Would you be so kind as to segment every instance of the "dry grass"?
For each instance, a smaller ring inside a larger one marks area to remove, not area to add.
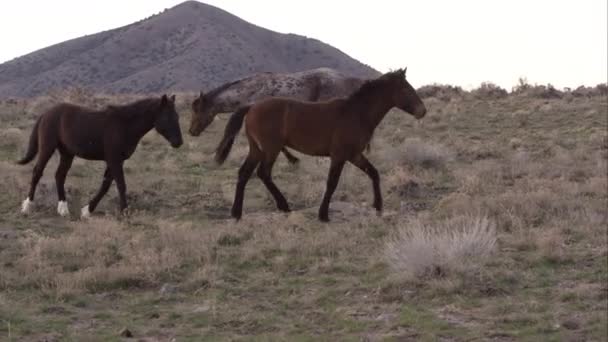
[[[128,96],[112,97],[73,90],[39,99],[0,101],[0,213],[0,340],[7,339],[9,323],[13,340],[115,340],[125,325],[141,340],[224,340],[247,339],[272,340],[432,340],[606,340],[607,271],[608,141],[605,95],[565,93],[562,98],[545,98],[530,91],[489,99],[457,88],[428,87],[428,117],[420,122],[397,110],[389,113],[375,134],[369,159],[380,171],[385,210],[379,217],[371,207],[372,193],[370,179],[357,168],[347,165],[330,207],[331,224],[321,224],[315,219],[328,172],[328,160],[303,156],[299,167],[290,166],[281,155],[272,174],[294,210],[290,215],[278,212],[270,195],[255,176],[247,186],[243,220],[235,223],[229,216],[238,167],[247,151],[246,139],[238,138],[233,153],[223,166],[214,165],[211,156],[227,120],[222,115],[199,138],[185,137],[185,145],[174,151],[155,131],[147,135],[125,168],[131,214],[127,217],[116,216],[117,195],[113,186],[90,221],[79,221],[77,211],[96,191],[103,173],[103,163],[76,160],[65,184],[72,218],[57,217],[53,173],[58,161],[53,157],[40,184],[34,213],[24,219],[17,210],[28,189],[32,166],[16,166],[37,113],[53,101],[68,99],[93,106],[130,100]],[[177,94],[183,132],[189,119],[188,103],[194,94]]]
[[[407,280],[416,280],[437,277],[444,277],[456,274],[472,274],[478,272],[480,268],[488,259],[495,250],[496,240],[496,231],[495,224],[485,216],[464,216],[455,218],[432,225],[425,224],[418,220],[413,220],[405,224],[386,242],[384,256],[397,277]]]
[[[399,147],[399,152],[403,154],[403,158],[406,164],[411,167],[417,167],[429,169],[437,169],[445,167],[446,163],[452,159],[451,153],[443,146],[439,144],[432,144],[421,140],[417,138],[407,138],[400,149]]]
[[[70,225],[71,231],[59,237],[51,237],[27,230],[20,242],[23,247],[24,254],[16,263],[20,273],[18,279],[12,279],[24,286],[33,286],[47,293],[61,297],[89,291],[95,292],[105,289],[137,287],[143,287],[158,283],[164,279],[168,279],[184,265],[196,268],[206,268],[212,261],[212,251],[210,247],[214,239],[214,235],[185,225],[177,225],[172,223],[160,222],[158,228],[152,231],[134,230],[123,222],[119,222],[112,218],[94,218],[86,222],[77,222]]]

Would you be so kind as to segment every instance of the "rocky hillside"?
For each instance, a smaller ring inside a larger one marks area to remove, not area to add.
[[[354,76],[369,77],[379,74],[374,69],[355,60],[339,50],[318,40],[292,34],[281,34],[256,26],[218,8],[194,1],[188,1],[163,12],[130,25],[68,41],[33,52],[0,65],[0,97],[24,97],[42,94],[53,89],[69,87],[84,87],[111,93],[146,93],[173,90],[177,91],[205,89],[227,81],[260,71],[291,72],[324,66],[334,68]]]

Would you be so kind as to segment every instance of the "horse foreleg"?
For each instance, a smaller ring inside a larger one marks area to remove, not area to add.
[[[63,151],[60,155],[60,161],[57,169],[55,174],[55,178],[58,197],[58,204],[57,211],[60,216],[69,216],[69,210],[66,199],[64,186],[66,177],[69,170],[72,164],[74,156],[69,154]]]
[[[235,193],[235,197],[231,212],[232,217],[238,220],[241,218],[245,187],[248,181],[259,162],[258,158],[254,158],[250,152],[245,161],[240,168],[238,172],[238,180]],[[250,148],[251,151],[251,145]]]
[[[108,165],[111,174],[116,183],[118,192],[119,193],[120,209],[121,213],[123,213],[127,207],[126,194],[126,185],[124,177],[123,162],[109,162]]]
[[[318,216],[320,220],[324,222],[328,222],[329,218],[328,213],[330,200],[336,188],[339,181],[340,176],[345,163],[345,160],[338,160],[332,158],[327,181],[326,189],[319,211]]]
[[[91,200],[88,205],[87,205],[81,209],[81,218],[86,218],[90,217],[90,213],[92,213],[96,208],[96,207],[105,194],[106,194],[110,187],[113,179],[110,172],[109,168],[106,168],[104,174],[102,183],[98,191],[95,195]]]
[[[373,206],[378,212],[382,211],[383,202],[380,187],[380,181],[379,174],[376,168],[361,154],[360,154],[350,160],[351,163],[367,174],[372,181],[373,190],[374,194],[374,199]]]

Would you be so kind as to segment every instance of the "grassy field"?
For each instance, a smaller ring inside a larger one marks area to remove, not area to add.
[[[129,100],[72,92],[24,101],[0,102],[0,341],[126,341],[127,329],[138,341],[265,340],[314,341],[358,340],[375,341],[603,341],[607,340],[608,270],[607,214],[608,106],[607,95],[568,93],[553,97],[546,88],[538,94],[529,89],[507,96],[486,85],[471,93],[451,92],[449,88],[426,89],[427,117],[421,122],[398,110],[389,113],[376,132],[369,158],[380,171],[386,211],[378,217],[371,207],[372,191],[367,176],[348,165],[332,201],[329,224],[318,223],[316,215],[325,184],[328,160],[304,156],[299,166],[290,166],[281,155],[274,171],[276,181],[295,211],[281,214],[259,180],[252,178],[247,188],[242,221],[236,222],[229,218],[237,170],[247,150],[242,135],[227,162],[221,168],[213,163],[213,152],[223,131],[227,116],[220,117],[198,139],[185,135],[185,145],[176,151],[154,131],[145,136],[126,168],[130,215],[117,216],[117,195],[114,185],[90,220],[80,221],[78,214],[100,185],[104,163],[75,160],[66,183],[71,218],[58,217],[54,179],[57,156],[52,159],[38,188],[35,212],[25,218],[18,212],[21,201],[25,198],[33,165],[19,166],[14,163],[24,151],[35,117],[53,102],[64,99],[94,106]],[[179,95],[182,129],[186,133],[190,113],[187,107],[192,95]]]

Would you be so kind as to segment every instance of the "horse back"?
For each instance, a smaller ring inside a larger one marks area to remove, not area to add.
[[[107,116],[88,108],[68,103],[61,103],[54,106],[42,115],[39,131],[42,143],[52,144],[64,149],[71,154],[78,156],[85,159],[98,160],[104,159],[103,146],[103,134],[106,124]]]
[[[255,103],[249,111],[246,118],[246,126],[247,134],[260,144],[284,144],[306,154],[315,155],[327,155],[334,131],[339,121],[344,100],[336,100],[321,102],[312,102],[302,101],[286,98],[272,98]]]

